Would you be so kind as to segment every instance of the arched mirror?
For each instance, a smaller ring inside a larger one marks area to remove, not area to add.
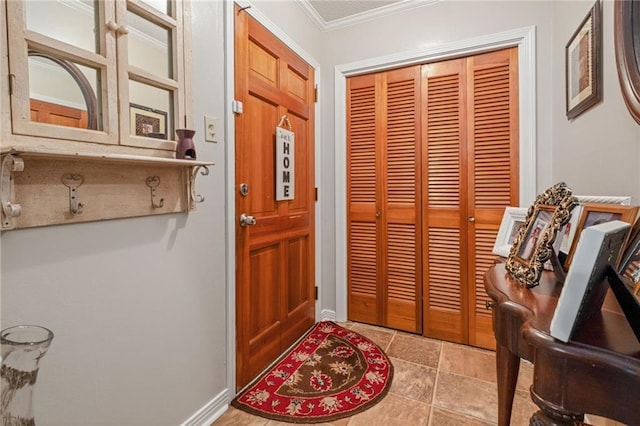
[[[640,124],[640,2],[636,1],[620,0],[616,0],[614,4],[614,16],[615,48],[618,74],[622,92],[625,102],[634,119]]]
[[[97,86],[98,76],[97,71],[45,53],[32,50],[28,52],[29,58],[30,121],[53,124],[63,126],[100,130],[98,104],[94,86]],[[90,83],[89,78],[93,79],[94,85]]]

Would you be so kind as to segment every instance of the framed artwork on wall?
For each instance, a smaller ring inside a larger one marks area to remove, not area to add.
[[[565,52],[566,78],[566,114],[568,119],[572,119],[578,116],[600,101],[602,97],[602,15],[601,1],[597,0],[577,29],[574,33],[566,46]]]

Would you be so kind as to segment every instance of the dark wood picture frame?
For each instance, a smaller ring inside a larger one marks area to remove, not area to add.
[[[615,0],[614,5],[614,41],[618,75],[622,93],[626,105],[635,120],[640,124],[640,35],[640,3],[636,1],[622,0]]]
[[[568,119],[574,119],[597,103],[602,99],[603,86],[602,77],[602,12],[601,1],[597,0],[570,39],[565,49],[566,95],[566,114]]]

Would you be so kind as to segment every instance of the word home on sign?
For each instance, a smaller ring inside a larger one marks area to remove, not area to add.
[[[295,164],[294,133],[278,126],[276,129],[276,199],[277,201],[294,199],[295,179]]]

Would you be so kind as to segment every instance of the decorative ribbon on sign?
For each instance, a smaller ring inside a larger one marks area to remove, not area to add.
[[[283,115],[276,129],[276,199],[277,201],[294,199],[295,178],[294,143],[294,135],[291,124],[286,115]],[[288,129],[282,128],[285,123]]]

